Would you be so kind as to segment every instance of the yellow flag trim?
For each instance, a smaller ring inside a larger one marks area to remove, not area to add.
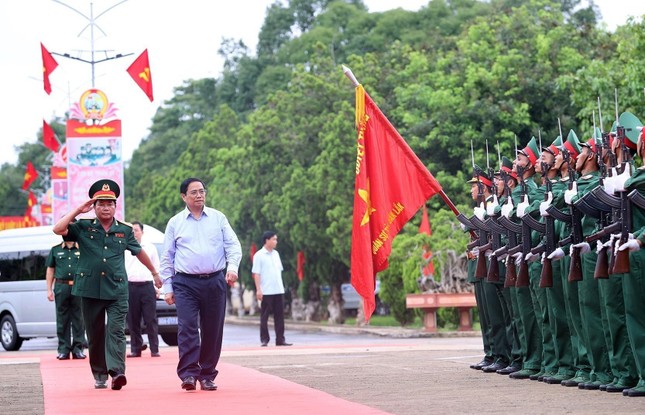
[[[362,85],[360,83],[356,88],[355,92],[356,96],[355,103],[355,116],[356,128],[360,130],[360,126],[364,119],[365,115],[365,91]]]

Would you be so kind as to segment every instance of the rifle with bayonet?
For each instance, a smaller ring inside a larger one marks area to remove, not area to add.
[[[517,274],[516,265],[512,256],[516,251],[517,247],[520,246],[517,235],[521,235],[521,226],[503,215],[498,218],[498,223],[506,230],[507,240],[507,244],[495,252],[497,258],[500,258],[506,255],[506,278],[504,287],[514,287],[516,284]],[[512,203],[511,190],[509,183],[510,174],[500,169],[500,177],[504,183],[504,195],[506,199],[506,203]]]
[[[578,244],[584,241],[582,225],[582,216],[580,212],[573,203],[569,205],[570,207],[570,223],[571,235],[559,242],[559,246],[562,247],[570,243],[574,245]],[[583,279],[582,270],[582,263],[580,249],[573,246],[571,248],[571,256],[570,267],[568,277],[568,282],[579,281]],[[563,158],[568,164],[568,189],[573,190],[575,186],[575,169],[572,165],[571,157],[566,148],[563,148]]]
[[[551,216],[545,216],[545,230],[544,257],[542,263],[543,264],[539,283],[539,288],[553,287],[553,275],[552,260],[548,256],[556,250],[555,233],[555,219]],[[552,200],[552,184],[550,180],[547,176],[547,172],[551,169],[551,165],[542,162],[543,179],[545,184],[545,194],[544,201],[546,202]]]

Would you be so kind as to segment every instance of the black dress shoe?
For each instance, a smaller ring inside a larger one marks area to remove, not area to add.
[[[185,378],[184,378],[181,385],[182,389],[183,389],[187,391],[191,391],[196,389],[196,381],[194,377],[190,376]]]
[[[141,351],[143,351],[147,350],[148,346],[148,345],[144,343],[141,347]]]
[[[160,357],[160,353],[158,352],[151,352],[151,357]]]
[[[111,389],[114,390],[119,390],[128,383],[125,375],[123,374],[117,374],[112,377]]]
[[[521,370],[521,367],[510,365],[502,369],[498,370],[497,371],[498,374],[503,375],[510,375],[510,374],[518,371]]]
[[[281,343],[276,343],[276,346],[291,346],[294,344],[290,343],[285,342]]]
[[[141,357],[141,353],[131,353],[126,356],[129,358],[134,358]]]
[[[95,380],[95,386],[94,384],[95,389],[106,389],[107,387],[107,381],[105,380]]]
[[[213,380],[205,379],[206,380],[201,380],[199,381],[200,385],[201,390],[214,391],[218,389],[217,385],[215,384]]]
[[[470,364],[470,368],[477,370],[481,370],[483,367],[488,366],[494,363],[494,361],[489,359],[482,359],[479,363],[471,365]]]
[[[69,353],[59,353],[56,358],[58,359],[56,360],[69,360],[70,358],[70,357]]]
[[[261,347],[267,347],[268,343],[269,342],[262,342],[261,345]]]
[[[498,371],[507,367],[507,365],[499,362],[496,362],[488,366],[486,366],[482,368],[482,372],[489,373],[494,373]]]
[[[72,358],[75,359],[84,359],[86,358],[86,354],[85,356],[82,351],[78,351],[80,352],[76,352],[72,353]]]

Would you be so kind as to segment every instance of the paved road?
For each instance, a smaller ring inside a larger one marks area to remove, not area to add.
[[[481,413],[576,414],[641,414],[645,412],[645,400],[597,391],[585,391],[530,381],[517,381],[495,374],[485,374],[468,368],[469,364],[479,360],[481,353],[481,339],[477,337],[422,338],[404,338],[370,334],[357,330],[352,334],[344,334],[287,328],[287,339],[295,343],[293,347],[258,347],[258,329],[254,326],[227,325],[222,361],[248,367],[323,391],[341,398],[375,407],[396,415]],[[48,340],[36,340],[22,352],[0,353],[0,413],[24,414],[37,415],[42,413],[42,391],[37,363],[20,362],[20,356],[31,356],[55,352],[55,344]],[[167,346],[161,348],[161,353],[177,353],[176,348]]]

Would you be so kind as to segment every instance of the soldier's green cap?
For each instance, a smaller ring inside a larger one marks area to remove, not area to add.
[[[642,122],[633,114],[629,112],[625,112],[620,115],[619,119],[620,125],[625,128],[625,136],[629,139],[625,141],[625,145],[633,150],[636,150],[636,147],[641,130],[643,126]]]
[[[538,158],[539,152],[537,142],[535,137],[532,137],[528,144],[524,149],[518,150],[518,154],[519,153],[527,157],[533,166],[536,164]]]
[[[500,175],[501,170],[502,171],[506,173],[512,177],[517,180],[517,174],[513,169],[513,161],[506,157],[507,156],[502,156],[500,171],[495,172],[495,175]]]
[[[581,151],[580,142],[574,130],[570,130],[566,141],[563,143],[562,148],[566,149],[570,155],[571,159],[574,161],[576,160]]]
[[[547,147],[543,147],[542,151],[547,151],[555,156],[559,154],[559,148],[562,144],[562,140],[561,136],[557,136],[556,138],[551,145]]]
[[[481,183],[485,185],[485,186],[492,187],[492,181],[488,174],[483,170],[476,165],[475,166],[473,176],[470,180],[466,182],[470,184],[477,183]]]
[[[110,200],[117,200],[120,194],[120,189],[117,183],[111,180],[107,179],[103,179],[94,183],[89,189],[88,194],[91,199]]]

